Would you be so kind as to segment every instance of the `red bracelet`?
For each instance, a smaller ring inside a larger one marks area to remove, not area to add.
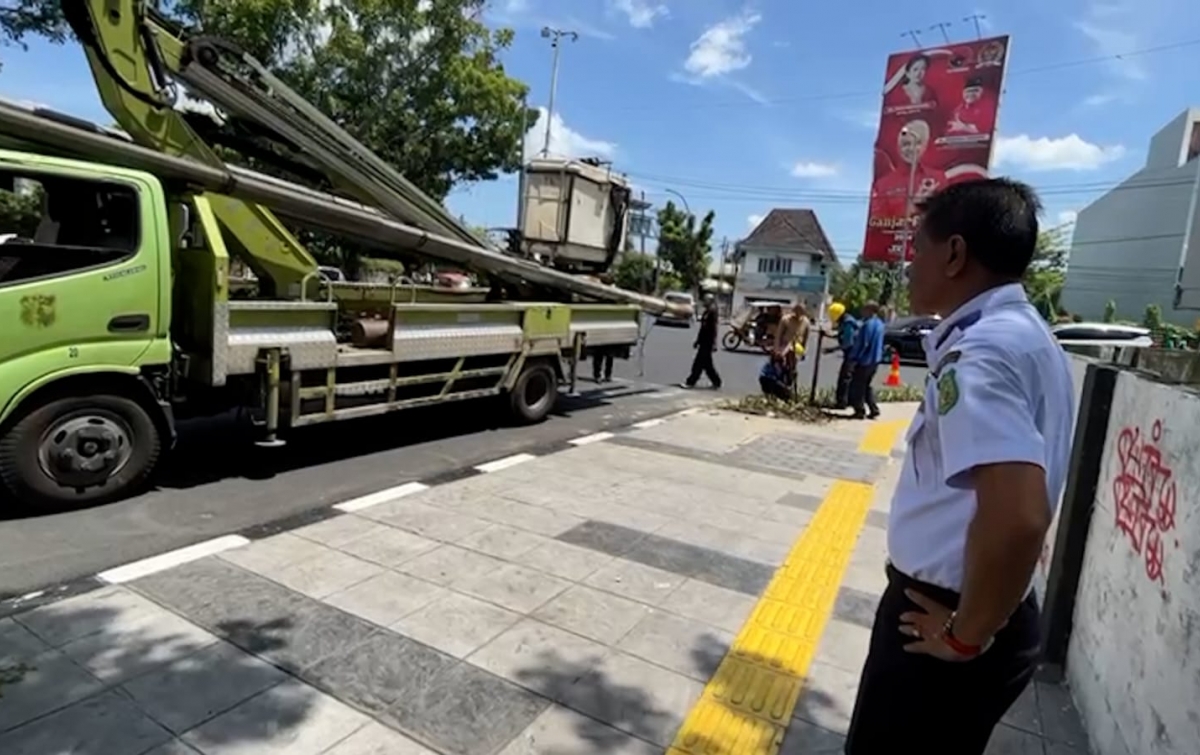
[[[952,629],[954,621],[956,617],[956,612],[952,612],[944,625],[941,638],[945,644],[958,654],[965,657],[972,658],[981,654],[983,650],[984,646],[980,645],[970,645],[963,642],[954,636]]]

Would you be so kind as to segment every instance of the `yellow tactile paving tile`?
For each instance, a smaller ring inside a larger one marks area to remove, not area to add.
[[[892,420],[873,423],[867,430],[859,445],[858,450],[863,453],[888,456],[891,452],[895,443],[897,435],[902,431],[907,428],[911,420]]]
[[[667,755],[774,755],[778,753],[825,626],[833,610],[840,584],[875,493],[873,485],[840,480],[834,483],[814,516],[774,576],[676,736]],[[881,423],[871,428],[859,447],[862,452],[889,454],[897,435],[907,425],[906,421]]]

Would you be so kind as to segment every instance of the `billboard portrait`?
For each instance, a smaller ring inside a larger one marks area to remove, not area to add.
[[[936,191],[957,181],[987,177],[1010,38],[1003,36],[896,54],[888,58],[880,123],[874,150],[874,168],[863,257],[867,261],[898,262],[905,257],[906,239],[912,227],[915,204]]]

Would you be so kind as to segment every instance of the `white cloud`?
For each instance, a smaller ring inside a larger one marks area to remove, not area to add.
[[[836,164],[808,161],[801,161],[792,166],[790,172],[793,177],[800,178],[825,178],[835,176],[839,173],[839,168]]]
[[[584,157],[593,157],[612,158],[616,152],[617,144],[587,137],[567,126],[559,113],[555,113],[551,118],[549,151],[552,156],[579,158]],[[526,154],[530,156],[540,154],[545,144],[546,122],[547,112],[545,108],[538,108],[538,117],[534,125],[526,135],[525,144]]]
[[[506,0],[504,7],[504,13],[515,14],[523,13],[529,10],[531,5],[530,0]]]
[[[1052,171],[1056,170],[1079,171],[1094,170],[1101,166],[1119,159],[1125,155],[1125,148],[1121,145],[1098,145],[1087,141],[1073,133],[1064,137],[1056,138],[1042,137],[1034,138],[1024,134],[1011,137],[998,136],[995,146],[995,157],[997,165],[1006,164],[1032,171]]]
[[[1063,210],[1058,213],[1056,217],[1058,227],[1059,226],[1073,225],[1077,218],[1078,212],[1075,210]]]
[[[752,56],[746,47],[745,36],[763,19],[759,13],[746,12],[720,21],[707,29],[690,45],[690,52],[684,64],[684,69],[693,76],[704,79],[722,76],[745,68],[751,64]]]
[[[1140,58],[1126,56],[1143,44],[1139,32],[1145,12],[1131,0],[1113,0],[1109,2],[1093,2],[1082,20],[1075,22],[1074,27],[1088,39],[1099,54],[1111,58],[1107,64],[1114,76],[1127,82],[1139,82],[1148,78],[1148,71]]]
[[[651,28],[658,18],[666,18],[669,14],[668,8],[665,4],[651,0],[609,0],[610,4],[613,9],[626,15],[630,25],[636,28]]]
[[[752,230],[762,222],[766,215],[754,213],[756,214],[750,214],[747,218],[747,222],[748,228]]]

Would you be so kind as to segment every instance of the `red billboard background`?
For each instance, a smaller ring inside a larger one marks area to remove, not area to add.
[[[891,55],[888,60],[880,125],[874,152],[874,170],[863,258],[869,261],[899,262],[904,254],[907,232],[912,226],[913,204],[951,183],[987,176],[1010,38],[1004,36]],[[915,170],[909,158],[916,154]]]

